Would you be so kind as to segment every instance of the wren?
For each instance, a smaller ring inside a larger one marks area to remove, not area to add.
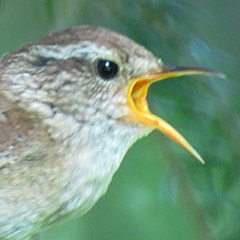
[[[81,216],[91,209],[96,202],[106,191],[126,152],[136,140],[146,135],[156,128],[160,130],[178,143],[198,159],[203,162],[202,158],[178,132],[161,118],[154,115],[149,111],[146,99],[149,85],[157,81],[172,77],[194,74],[216,74],[208,70],[193,68],[168,68],[150,52],[127,37],[103,28],[90,26],[77,26],[46,36],[38,41],[25,45],[20,49],[5,55],[0,63],[0,240],[7,240],[30,239],[32,235],[44,227],[73,215]]]

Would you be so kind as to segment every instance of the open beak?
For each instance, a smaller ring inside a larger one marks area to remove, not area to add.
[[[202,163],[204,164],[204,160],[202,158],[197,152],[180,133],[165,121],[159,117],[153,114],[149,111],[148,104],[146,98],[148,91],[149,86],[153,83],[159,81],[169,78],[187,75],[214,75],[221,76],[223,75],[206,69],[196,68],[176,67],[172,68],[160,67],[162,68],[152,70],[145,76],[140,77],[132,80],[128,92],[127,97],[129,106],[132,110],[137,120],[147,126],[153,127],[161,131],[176,142],[185,149],[189,152]]]

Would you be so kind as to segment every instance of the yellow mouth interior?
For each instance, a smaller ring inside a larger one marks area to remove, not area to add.
[[[176,68],[172,69],[165,69],[161,72],[153,75],[148,75],[143,77],[137,78],[132,80],[127,96],[129,106],[132,110],[137,120],[147,126],[155,127],[157,129],[161,131],[176,142],[185,149],[189,152],[197,159],[204,164],[204,160],[202,158],[197,152],[180,133],[169,124],[165,121],[159,117],[153,114],[149,111],[148,104],[146,98],[148,91],[149,86],[154,82],[164,80],[164,79],[174,77],[186,75],[206,74],[211,75],[209,74],[219,75],[218,73],[212,72],[208,70],[199,69],[181,68]]]

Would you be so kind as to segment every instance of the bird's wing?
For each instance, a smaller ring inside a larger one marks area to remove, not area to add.
[[[4,168],[10,164],[14,164],[19,162],[23,160],[23,159],[32,160],[32,158],[36,159],[36,157],[42,155],[41,150],[44,147],[39,145],[43,144],[47,145],[46,141],[47,137],[47,130],[42,127],[41,120],[34,115],[30,112],[25,111],[20,107],[10,102],[0,93],[0,169]]]

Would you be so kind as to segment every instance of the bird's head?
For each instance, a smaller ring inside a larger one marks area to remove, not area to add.
[[[151,129],[155,128],[160,130],[175,141],[192,154],[199,160],[203,162],[202,158],[193,148],[177,131],[161,118],[154,115],[149,111],[146,98],[149,85],[154,82],[173,77],[196,74],[215,74],[207,70],[194,68],[167,68],[150,52],[133,41],[117,33],[101,28],[86,26],[81,27],[74,27],[48,36],[37,42],[26,45],[19,51],[5,58],[6,65],[9,64],[8,71],[15,74],[15,91],[26,91],[22,95],[35,101],[42,98],[43,102],[51,107],[55,112],[59,111],[73,116],[78,121],[83,121],[93,122],[109,120],[120,122],[127,125],[134,125],[143,128]],[[21,85],[22,89],[16,87],[16,85]],[[24,78],[27,80],[23,84]]]

